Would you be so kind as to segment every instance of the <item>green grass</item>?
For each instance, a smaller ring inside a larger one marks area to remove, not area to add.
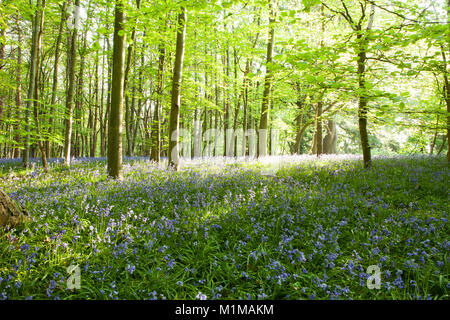
[[[21,172],[18,164],[1,164],[0,187],[30,211],[32,221],[15,229],[0,232],[0,299],[195,299],[200,292],[212,299],[449,299],[449,170],[444,157],[417,157],[375,158],[371,170],[363,170],[360,159],[349,157],[280,157],[260,161],[210,162],[188,162],[178,174],[143,160],[125,162],[123,183],[107,179],[105,161],[82,161],[67,169],[55,163],[47,176],[39,169]],[[71,265],[79,265],[81,272],[81,289],[67,289],[67,268]],[[381,269],[381,289],[367,289],[367,268],[375,264]]]

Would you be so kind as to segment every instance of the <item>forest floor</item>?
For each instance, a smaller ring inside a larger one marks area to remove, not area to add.
[[[0,164],[0,187],[28,210],[33,220],[15,229],[0,231],[0,299],[450,299],[450,258],[449,191],[450,171],[444,157],[376,157],[370,170],[363,170],[360,156],[325,156],[319,159],[311,156],[290,157],[286,156],[253,161],[247,159],[229,160],[222,158],[187,161],[180,172],[174,172],[140,158],[126,159],[124,167],[124,181],[107,179],[105,160],[84,159],[75,161],[69,170],[55,160],[48,175],[37,165],[33,170],[21,171],[19,162],[2,160]]]

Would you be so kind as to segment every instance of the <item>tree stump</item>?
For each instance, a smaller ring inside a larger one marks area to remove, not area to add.
[[[22,208],[1,189],[0,190],[0,226],[5,227],[11,228],[29,219],[28,214],[25,209]]]

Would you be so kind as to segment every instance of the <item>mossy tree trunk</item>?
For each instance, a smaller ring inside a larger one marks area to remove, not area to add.
[[[169,138],[168,163],[169,167],[178,170],[179,166],[179,123],[180,115],[181,93],[181,88],[183,64],[185,48],[186,27],[187,15],[186,8],[183,7],[178,17],[178,26],[176,46],[175,62],[173,76],[172,90],[171,107],[169,125]]]
[[[0,225],[3,227],[13,227],[26,220],[28,215],[28,213],[22,208],[1,189],[0,190]]]
[[[116,0],[115,9],[115,22],[114,33],[113,56],[112,83],[111,101],[109,118],[108,135],[108,175],[113,178],[118,180],[122,180],[122,126],[123,114],[125,58],[126,32],[124,32],[125,28],[125,1],[121,0]]]

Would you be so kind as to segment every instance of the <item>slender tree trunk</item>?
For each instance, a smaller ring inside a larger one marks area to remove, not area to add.
[[[243,132],[244,130],[242,141],[242,155],[245,157],[247,154],[247,150],[248,130],[248,97],[249,81],[248,76],[250,72],[250,67],[251,63],[250,60],[247,60],[244,74],[243,83]]]
[[[157,90],[156,88],[157,98],[156,105],[154,110],[152,130],[151,137],[152,144],[151,151],[151,155],[150,159],[158,163],[160,162],[160,143],[161,139],[160,132],[160,111],[162,107],[163,92],[164,86],[164,72],[166,52],[165,46],[161,43],[159,46],[159,54],[157,82]]]
[[[49,129],[49,135],[52,135],[54,122],[54,116],[53,116],[55,108],[57,94],[58,84],[58,72],[60,53],[60,45],[62,41],[62,37],[65,23],[67,19],[66,10],[66,2],[64,2],[61,8],[61,18],[57,40],[55,50],[55,56],[53,70],[53,78],[51,99],[50,106]],[[48,157],[52,156],[51,155],[51,144],[48,140],[46,144],[46,149],[48,152]]]
[[[97,142],[97,125],[98,121],[99,99],[99,53],[97,50],[96,55],[95,65],[94,88],[94,94],[95,98],[94,103],[94,111],[93,122],[91,127],[92,129],[90,145],[90,157],[95,157],[96,148]]]
[[[132,141],[131,143],[132,135],[132,111],[130,110],[129,95],[129,76],[131,68],[131,65],[135,63],[135,55],[134,53],[135,49],[136,27],[138,20],[137,15],[134,20],[131,35],[131,42],[127,49],[127,54],[124,81],[125,108],[125,124],[127,143],[127,156],[131,156],[131,149]],[[139,12],[140,8],[141,0],[136,0],[136,8]]]
[[[258,137],[259,141],[258,146],[258,157],[262,157],[267,155],[267,133],[269,116],[270,108],[270,94],[272,85],[273,73],[270,66],[273,60],[274,47],[275,41],[275,31],[274,27],[275,19],[275,14],[276,0],[269,0],[269,8],[270,12],[269,25],[268,40],[267,44],[266,73],[265,80],[263,97],[261,111],[261,116],[259,126],[259,132]]]
[[[322,92],[319,97],[319,100],[317,104],[316,113],[316,154],[319,158],[322,153],[323,155],[323,122],[322,118],[323,110],[323,100],[325,92]],[[321,9],[322,22],[321,25],[321,35],[320,46],[322,49],[324,45],[325,27],[324,7],[322,4]]]
[[[449,141],[450,142],[450,84],[448,75],[447,64],[447,60],[446,55],[444,50],[442,48],[442,55],[444,63],[444,87],[443,89],[444,99],[446,103],[447,111],[447,141]],[[448,147],[447,156],[447,162],[450,163],[450,143],[449,143]],[[450,3],[449,6],[450,8]]]
[[[368,99],[366,93],[361,93],[359,97],[358,112],[359,124],[359,128],[361,143],[363,154],[363,159],[364,167],[367,168],[371,165],[371,150],[368,138],[367,125],[368,103]],[[361,90],[365,90],[365,73],[366,55],[365,48],[361,48],[358,54],[358,88]],[[357,37],[361,40],[360,36]]]
[[[6,27],[2,27],[0,30],[0,72],[3,67],[5,58],[6,38]],[[0,87],[0,121],[1,121],[3,117],[5,100],[6,90],[3,89],[5,88]]]
[[[315,135],[316,141],[316,146],[315,148],[317,157],[321,157],[320,156],[323,152],[323,126],[322,117],[323,107],[323,103],[322,98],[323,100],[323,96],[322,93],[317,104],[316,115],[316,137]]]
[[[169,160],[168,165],[176,170],[179,168],[179,152],[178,148],[179,134],[178,130],[179,128],[179,124],[181,96],[181,90],[182,74],[184,55],[185,47],[186,25],[187,15],[186,8],[181,8],[182,12],[178,15],[177,32],[176,51],[172,90],[171,108],[169,126],[169,145],[168,156]]]
[[[26,169],[29,165],[30,147],[30,139],[29,128],[30,114],[33,103],[33,96],[34,98],[36,76],[38,67],[37,62],[38,35],[40,23],[39,24],[40,16],[40,8],[42,4],[40,0],[38,0],[34,19],[33,24],[32,39],[31,52],[29,74],[29,83],[27,97],[27,101],[25,115],[25,143],[23,155],[23,163]]]
[[[124,87],[125,48],[126,43],[125,22],[125,0],[116,0],[115,7],[114,43],[113,48],[113,61],[112,82],[111,103],[108,133],[108,175],[115,179],[122,180],[122,127],[123,109]]]
[[[445,146],[447,140],[447,136],[444,136],[444,138],[440,148],[439,149],[437,155],[440,155],[442,152]]]
[[[224,92],[224,157],[228,156],[228,135],[229,123],[229,90],[225,89]],[[226,76],[224,79],[224,88],[228,88],[229,81],[230,77],[230,64],[229,47],[227,44],[226,59],[226,60],[224,64],[225,66]]]
[[[39,82],[41,73],[39,67],[41,58],[42,44],[44,21],[45,0],[42,0],[42,3],[38,6],[37,10],[39,11],[38,22],[38,30],[36,45],[36,63],[37,69],[33,81],[35,82],[34,87],[33,99],[34,113],[37,135],[38,133],[38,145],[41,152],[42,158],[42,164],[45,171],[48,173],[49,169],[46,157],[46,153],[44,143],[42,140],[42,135],[39,116],[39,111],[41,104],[39,101]]]
[[[447,108],[447,139],[448,143],[447,158],[447,162],[450,163],[450,86],[448,74],[449,74],[446,56],[444,50],[442,50],[442,54],[443,54],[445,73],[444,71],[445,91],[445,100]],[[450,25],[450,0],[447,0],[447,21]],[[447,39],[447,51],[450,51],[450,40],[448,36]]]
[[[304,132],[303,130],[302,132],[304,113],[305,115],[305,108],[304,104],[303,99],[299,96],[297,100],[297,105],[299,109],[300,113],[298,116],[297,121],[297,130],[294,147],[294,154],[300,154],[300,148],[302,139]]]
[[[363,154],[363,160],[364,168],[370,167],[371,163],[371,148],[369,143],[367,127],[368,105],[368,96],[366,92],[366,67],[367,55],[366,55],[368,43],[367,35],[363,35],[361,26],[359,23],[356,28],[358,48],[357,61],[357,66],[358,88],[361,92],[359,95],[358,112],[360,137]],[[373,4],[372,6],[367,31],[371,30],[373,21],[375,8]]]
[[[238,138],[236,133],[237,133],[238,124],[240,108],[241,108],[241,101],[243,97],[244,91],[245,90],[244,85],[243,85],[238,96],[236,105],[235,110],[234,117],[233,130],[233,134],[235,134],[233,141],[231,145],[233,146],[233,151],[234,157],[237,157],[237,151],[238,147],[237,146]]]
[[[213,157],[217,156],[218,147],[219,129],[218,127],[219,123],[219,102],[220,90],[219,85],[220,79],[219,77],[216,73],[214,77],[215,87],[215,103],[216,109],[215,113],[214,126],[215,131],[214,136],[214,142]],[[217,53],[215,56],[215,62],[217,62]]]
[[[142,49],[140,62],[139,77],[139,84],[138,93],[139,91],[138,107],[136,111],[136,124],[133,131],[133,135],[132,144],[133,144],[132,149],[135,150],[136,142],[136,140],[140,125],[142,107],[143,103],[142,104],[143,97],[142,99],[143,91],[143,70],[145,62],[144,51],[145,53],[145,47],[146,46],[142,45]],[[145,36],[145,31],[144,34]]]
[[[430,155],[433,155],[435,146],[436,144],[436,140],[438,135],[439,115],[437,115],[436,128],[435,134],[434,134],[432,142],[430,148]]]
[[[73,154],[77,157],[84,156],[86,153],[87,147],[86,140],[86,136],[81,130],[84,126],[84,115],[83,105],[84,93],[85,69],[86,63],[87,41],[88,31],[89,27],[89,23],[87,23],[82,36],[83,38],[83,44],[80,56],[80,67],[79,71],[78,78],[75,109],[76,119],[75,121],[80,124],[74,128],[76,128],[74,135],[75,139]],[[90,3],[89,1],[88,18],[90,13]]]
[[[22,50],[21,46],[22,38],[22,34],[19,21],[19,15],[16,20],[16,25],[18,37],[17,56],[16,82],[17,83],[16,92],[16,117],[17,123],[15,127],[15,133],[16,131],[15,140],[16,144],[17,142],[17,147],[14,149],[13,158],[18,158],[20,155],[20,147],[19,149],[20,141],[20,127],[21,129],[20,121],[22,114],[21,110],[22,104],[22,75],[21,77],[22,69]]]
[[[66,101],[66,122],[64,148],[64,163],[66,166],[70,166],[71,156],[71,151],[73,116],[74,103],[75,85],[75,71],[77,60],[77,46],[78,30],[77,21],[74,21],[73,25],[74,27],[71,39],[70,51],[68,53],[69,57],[68,80],[68,89]],[[76,0],[75,6],[80,6],[80,0]]]
[[[107,85],[106,108],[102,122],[102,129],[103,127],[101,138],[101,157],[104,157],[106,155],[107,147],[108,120],[109,118],[110,109],[111,101],[111,92],[112,64],[112,60],[109,56],[107,59],[107,66],[108,64],[107,73],[107,77],[108,81]],[[111,48],[110,46],[110,42],[108,37],[105,38],[105,40],[108,53],[109,52]]]

